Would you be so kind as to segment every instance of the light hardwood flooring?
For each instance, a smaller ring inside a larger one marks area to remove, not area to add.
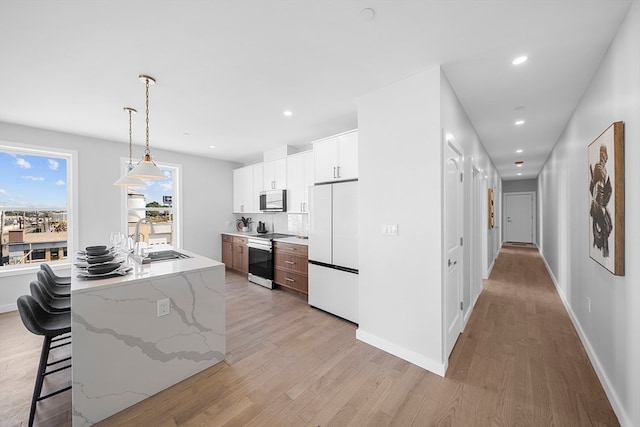
[[[618,422],[536,249],[504,246],[467,325],[452,353],[446,378],[440,377],[355,339],[356,326],[310,307],[294,295],[279,291],[271,291],[249,283],[237,274],[227,272],[227,360],[188,379],[102,422],[101,426],[387,426],[616,426]],[[0,425],[14,426],[26,419],[41,341],[25,331],[15,313],[0,314],[0,364],[2,379],[0,402]],[[70,392],[53,404],[37,408],[40,426],[70,425]]]

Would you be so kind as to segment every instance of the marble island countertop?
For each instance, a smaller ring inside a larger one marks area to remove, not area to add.
[[[72,271],[71,293],[82,292],[99,288],[121,285],[136,281],[171,275],[175,275],[189,271],[195,271],[224,265],[219,262],[179,248],[177,251],[190,256],[190,258],[179,259],[167,261],[163,261],[147,264],[141,264],[130,258],[125,260],[132,269],[130,273],[122,276],[112,277],[101,279],[87,280],[77,278],[77,269],[74,267]],[[164,246],[152,247],[151,251],[162,250],[172,250],[171,246],[163,245]]]

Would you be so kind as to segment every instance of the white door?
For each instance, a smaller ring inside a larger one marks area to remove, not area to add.
[[[300,213],[304,212],[304,204],[306,200],[307,187],[305,185],[305,159],[304,154],[296,154],[287,157],[287,181],[288,185],[287,192],[287,213]]]
[[[445,325],[445,358],[448,358],[462,330],[462,282],[463,278],[462,269],[462,249],[461,242],[463,229],[462,225],[463,199],[463,185],[461,177],[463,170],[463,151],[447,140],[445,151],[445,250],[445,280],[444,299]]]
[[[338,137],[338,164],[339,170],[336,171],[337,178],[341,180],[354,179],[358,178],[358,132],[349,132]]]
[[[358,181],[352,181],[348,182],[332,184],[333,191],[333,264],[337,266],[358,269],[358,263]]]
[[[308,257],[310,261],[314,261],[331,264],[333,256],[332,251],[332,185],[319,185],[310,188],[310,201],[311,207],[310,218],[309,240]]]
[[[533,194],[511,194],[507,193],[505,196],[505,210],[506,226],[505,241],[510,242],[516,242],[533,243]]]
[[[314,182],[317,183],[330,182],[335,180],[337,163],[338,149],[338,138],[331,138],[313,144],[314,162]]]

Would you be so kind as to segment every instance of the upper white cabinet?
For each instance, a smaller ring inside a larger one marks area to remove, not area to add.
[[[263,167],[263,190],[287,189],[287,157],[262,163]]]
[[[262,189],[263,173],[263,164],[260,163],[233,170],[233,213],[255,213],[260,212],[259,207],[259,194]]]
[[[313,143],[314,165],[314,182],[317,183],[339,181],[354,179],[358,179],[358,132],[355,130],[317,141]]]
[[[287,213],[308,213],[308,188],[314,184],[314,159],[312,150],[298,154],[287,156],[287,181],[288,185],[287,192]]]

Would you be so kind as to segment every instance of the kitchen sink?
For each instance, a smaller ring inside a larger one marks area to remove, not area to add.
[[[147,256],[143,258],[136,258],[137,261],[143,264],[175,260],[190,258],[192,257],[183,253],[173,250],[165,250],[163,251],[155,251],[149,252]]]

